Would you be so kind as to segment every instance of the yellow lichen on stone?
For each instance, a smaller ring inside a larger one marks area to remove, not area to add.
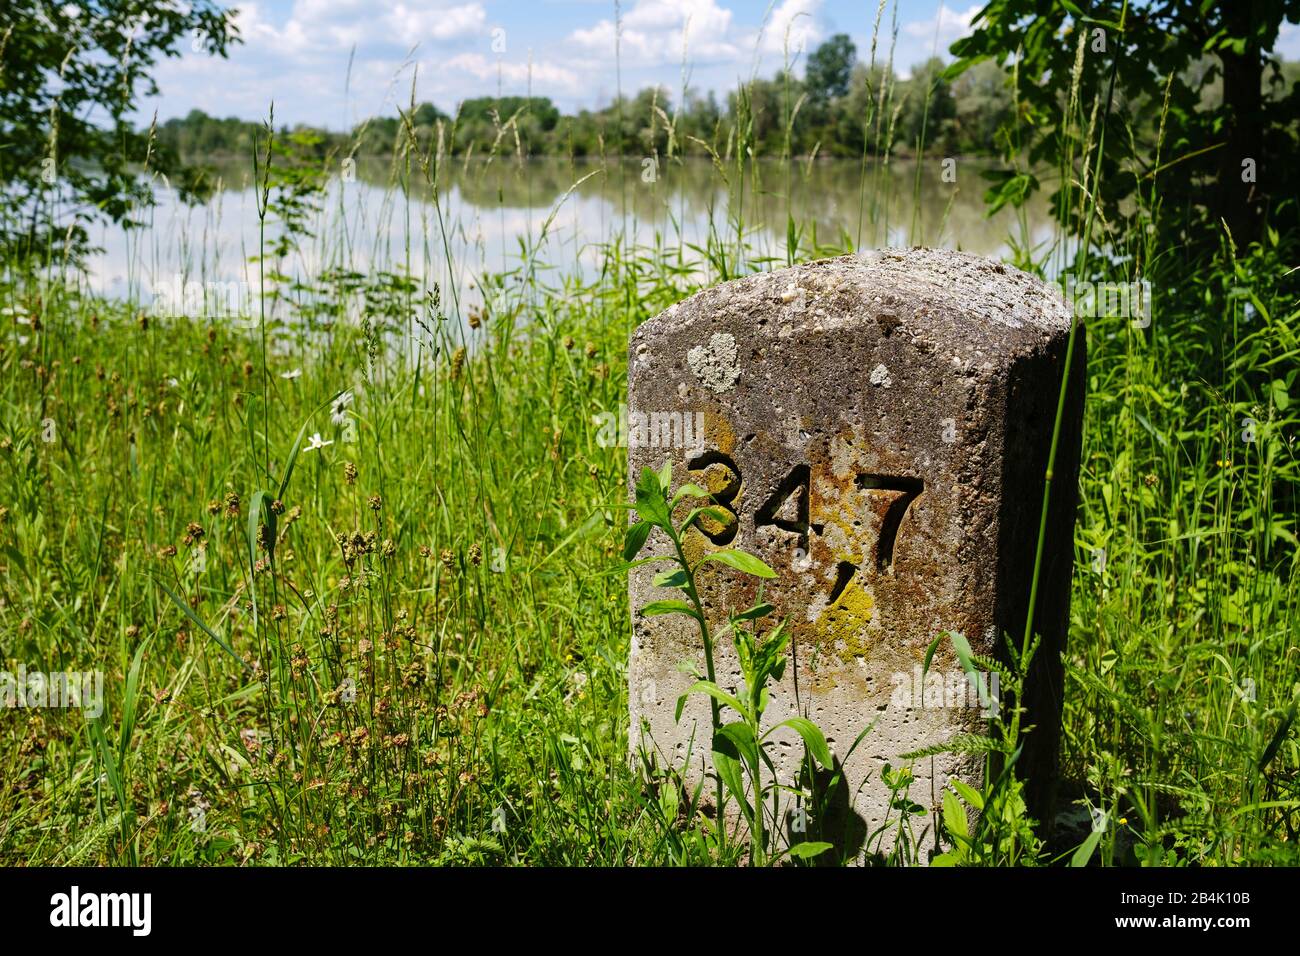
[[[715,413],[706,413],[704,432],[708,446],[715,449],[726,455],[730,455],[735,451],[736,439],[735,433],[729,421],[724,417]]]
[[[846,663],[865,655],[868,649],[866,630],[874,614],[875,601],[871,593],[861,586],[855,574],[834,603],[829,606],[816,623],[820,634],[822,646]]]
[[[693,566],[699,563],[708,551],[708,541],[698,528],[691,527],[682,539],[682,551],[687,561]]]

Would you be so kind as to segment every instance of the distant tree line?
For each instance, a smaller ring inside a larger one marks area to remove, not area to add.
[[[936,57],[914,67],[907,78],[857,62],[855,45],[842,33],[825,42],[810,55],[803,78],[784,70],[769,79],[756,78],[724,97],[689,90],[677,97],[661,86],[616,99],[604,108],[564,115],[548,97],[478,97],[464,100],[452,115],[424,102],[406,116],[374,117],[343,133],[317,129],[320,150],[366,155],[385,155],[413,133],[423,145],[440,140],[444,153],[455,156],[501,154],[579,158],[600,156],[693,155],[724,152],[742,137],[755,155],[853,157],[886,150],[911,155],[923,141],[926,149],[966,155],[994,153],[997,131],[1011,115],[1013,98],[1009,74],[995,63],[985,62],[951,80],[944,76],[945,64]],[[248,154],[261,130],[260,123],[233,118],[220,119],[197,110],[159,125],[158,143],[191,160]]]
[[[991,58],[955,70],[936,57],[915,65],[904,79],[882,66],[860,63],[852,39],[839,33],[810,53],[802,78],[787,70],[745,83],[720,101],[716,94],[689,90],[677,97],[661,86],[616,99],[604,108],[564,115],[549,98],[512,96],[467,98],[451,115],[426,101],[403,116],[372,117],[346,133],[298,126],[299,132],[310,132],[320,154],[385,155],[414,136],[424,149],[436,144],[444,154],[456,156],[556,156],[568,158],[725,154],[742,142],[756,157],[857,157],[867,154],[993,155],[1016,151],[1009,139],[1014,126],[1016,94],[1010,69]],[[262,124],[233,118],[219,119],[196,109],[185,117],[166,121],[156,130],[159,144],[192,161],[248,154]],[[1270,95],[1293,88],[1300,64],[1276,61],[1267,83]],[[1130,116],[1154,133],[1160,110],[1157,88],[1150,102],[1134,103]],[[1201,85],[1203,105],[1213,107],[1222,96],[1222,80]],[[1194,84],[1214,61],[1207,56],[1189,66],[1187,79]]]

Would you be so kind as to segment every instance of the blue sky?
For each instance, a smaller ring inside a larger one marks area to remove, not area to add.
[[[461,99],[476,95],[532,93],[551,97],[564,110],[605,105],[617,91],[613,0],[259,0],[237,4],[243,42],[224,61],[184,48],[182,57],[158,64],[160,96],[141,104],[144,119],[156,109],[161,121],[198,108],[214,115],[261,119],[274,98],[277,122],[304,122],[340,129],[409,100],[412,77],[418,75],[417,97],[450,112]],[[878,0],[663,0],[623,0],[622,87],[629,92],[657,82],[677,91],[682,83],[683,48],[691,87],[724,91],[755,71],[767,76],[782,63],[786,48],[800,73],[806,52],[835,32],[849,33],[867,59]],[[896,17],[895,66],[900,75],[965,33],[982,3],[931,0],[886,0],[878,58],[886,59]],[[1278,48],[1291,58],[1300,58],[1300,31],[1287,24]]]

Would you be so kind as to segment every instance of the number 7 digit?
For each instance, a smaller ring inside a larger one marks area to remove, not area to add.
[[[897,492],[898,496],[888,507],[883,516],[876,551],[876,567],[881,571],[891,567],[897,535],[902,521],[910,505],[924,491],[923,479],[875,474],[859,474],[855,482],[860,489]]]

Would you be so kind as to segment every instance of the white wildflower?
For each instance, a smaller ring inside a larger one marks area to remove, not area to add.
[[[336,425],[340,426],[345,425],[348,421],[348,410],[352,403],[354,397],[351,391],[345,391],[338,396],[331,405],[331,421]]]

